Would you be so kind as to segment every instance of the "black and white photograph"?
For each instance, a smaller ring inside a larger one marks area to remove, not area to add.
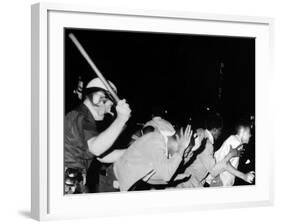
[[[64,171],[64,194],[165,190],[178,190],[199,188],[203,191],[207,188],[240,187],[246,185],[255,185],[256,178],[255,147],[255,38],[251,37],[203,35],[180,33],[143,32],[119,30],[64,28]]]

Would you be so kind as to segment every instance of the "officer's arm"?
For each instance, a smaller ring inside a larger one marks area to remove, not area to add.
[[[99,156],[105,152],[111,147],[118,137],[122,131],[125,125],[126,121],[121,119],[117,117],[113,123],[104,131],[97,136],[90,138],[87,142],[89,150],[92,153],[96,156]]]
[[[124,154],[125,150],[115,150],[113,151],[107,155],[101,158],[97,158],[100,162],[107,163],[113,163],[115,162]]]
[[[131,112],[131,110],[129,106],[126,102],[125,100],[120,100],[117,104],[116,109],[117,113],[117,117],[111,125],[104,131],[97,136],[93,138],[92,138],[87,141],[89,150],[94,154],[94,155],[99,156],[108,150],[113,144],[124,128],[126,123],[130,116]]]

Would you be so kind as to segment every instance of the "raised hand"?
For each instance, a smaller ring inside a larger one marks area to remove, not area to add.
[[[178,144],[178,152],[182,155],[184,155],[185,151],[188,147],[190,143],[193,131],[191,130],[191,126],[189,125],[188,124],[185,130],[182,129],[184,128],[181,128],[180,132],[176,137]]]
[[[131,110],[129,106],[129,104],[127,104],[125,99],[118,101],[116,108],[117,116],[117,118],[125,122],[130,118],[131,114]]]

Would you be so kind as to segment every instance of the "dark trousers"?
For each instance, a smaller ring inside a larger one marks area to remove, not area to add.
[[[138,191],[149,190],[153,187],[151,185],[146,182],[142,181],[144,180],[140,180],[138,181],[133,185],[130,187],[128,191]]]

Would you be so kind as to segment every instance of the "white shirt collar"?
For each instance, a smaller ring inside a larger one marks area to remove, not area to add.
[[[205,132],[207,137],[211,143],[212,144],[214,144],[214,139],[210,131],[206,129]]]

